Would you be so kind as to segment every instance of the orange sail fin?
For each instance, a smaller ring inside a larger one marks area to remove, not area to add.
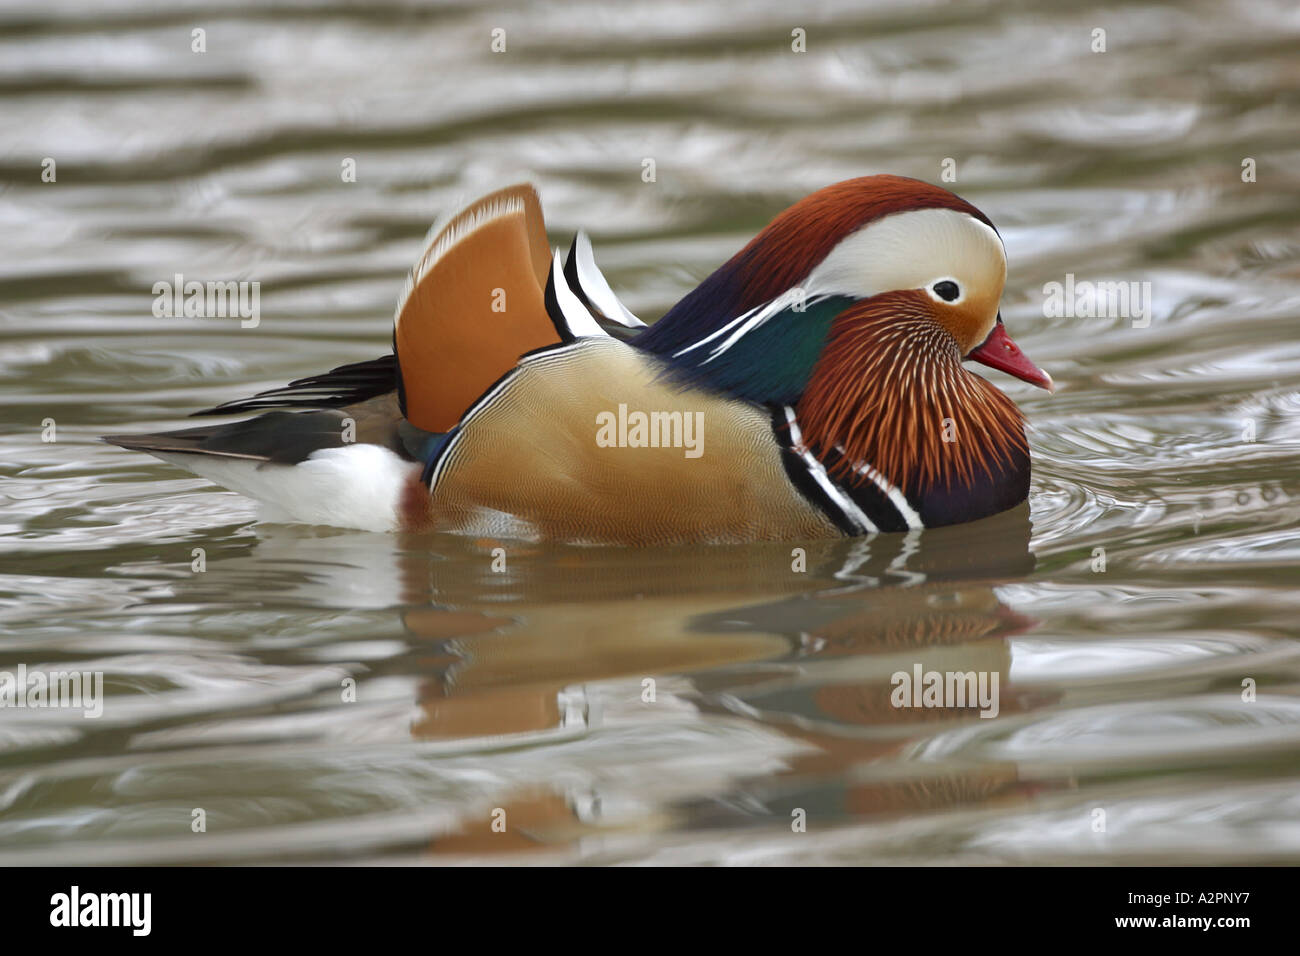
[[[532,185],[520,184],[491,193],[455,215],[435,234],[414,270],[396,314],[394,336],[406,418],[424,431],[446,432],[456,425],[464,412],[527,352],[563,341],[545,306],[545,289],[551,262],[539,200]]]

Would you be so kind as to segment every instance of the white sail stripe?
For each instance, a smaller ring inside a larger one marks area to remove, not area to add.
[[[608,336],[599,325],[568,285],[564,273],[560,252],[553,249],[553,262],[551,274],[555,294],[561,313],[561,317],[574,337]]]
[[[589,301],[605,318],[630,328],[646,328],[646,324],[626,308],[615,294],[595,262],[593,249],[589,238],[585,232],[579,231],[576,238],[574,259],[579,285]]]

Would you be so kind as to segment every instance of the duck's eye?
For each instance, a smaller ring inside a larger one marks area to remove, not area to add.
[[[949,302],[955,301],[960,295],[960,289],[956,282],[948,280],[944,280],[934,284],[932,289],[935,294],[942,299]]]

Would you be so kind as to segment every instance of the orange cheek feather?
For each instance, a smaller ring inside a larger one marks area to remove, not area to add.
[[[957,343],[963,357],[979,346],[987,336],[995,320],[998,298],[986,295],[969,298],[957,307],[945,307],[935,304],[933,308],[934,318],[949,331]]]

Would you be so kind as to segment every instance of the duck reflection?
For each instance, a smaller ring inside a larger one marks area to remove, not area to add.
[[[395,649],[366,659],[362,680],[417,680],[411,737],[476,752],[555,745],[565,772],[503,781],[491,807],[466,808],[459,831],[440,836],[431,850],[440,855],[515,853],[524,848],[553,849],[632,830],[785,825],[799,808],[819,825],[1026,798],[1036,788],[1012,765],[957,760],[951,740],[1048,703],[1017,688],[1011,677],[1011,639],[1034,625],[999,598],[996,587],[1032,570],[1028,510],[1023,507],[978,523],[868,539],[665,549],[582,548],[446,537],[411,538],[266,527],[209,555],[209,573],[177,578],[176,601],[216,601],[221,594],[258,592],[264,602],[346,609],[365,641]],[[971,675],[997,687],[996,718],[978,700],[929,706],[913,692],[900,700],[898,675]],[[610,739],[628,742],[588,766],[564,743],[603,748]],[[493,810],[504,812],[505,830],[493,828]]]
[[[765,735],[781,735],[791,747],[776,774],[769,765],[715,793],[685,795],[673,808],[677,826],[737,825],[736,817],[786,819],[793,805],[838,819],[1023,797],[1034,788],[1020,783],[1013,765],[954,770],[920,765],[900,779],[878,779],[872,763],[896,763],[910,748],[939,731],[983,719],[977,692],[965,707],[899,704],[899,674],[973,675],[996,693],[996,714],[1014,714],[1045,703],[1017,690],[1010,678],[1010,638],[1035,624],[1001,602],[993,586],[1032,570],[1027,508],[979,524],[868,540],[642,552],[513,546],[507,542],[479,541],[451,560],[412,548],[406,563],[407,586],[438,603],[405,611],[403,623],[418,645],[428,648],[412,735],[423,740],[502,737],[526,744],[537,734],[584,731],[601,723],[594,686],[617,687],[632,709],[661,707],[660,684],[669,680],[672,700],[703,714],[748,721]],[[516,793],[502,804],[510,840],[483,818],[436,842],[437,853],[462,854],[542,848],[606,829],[598,798],[551,790]]]

